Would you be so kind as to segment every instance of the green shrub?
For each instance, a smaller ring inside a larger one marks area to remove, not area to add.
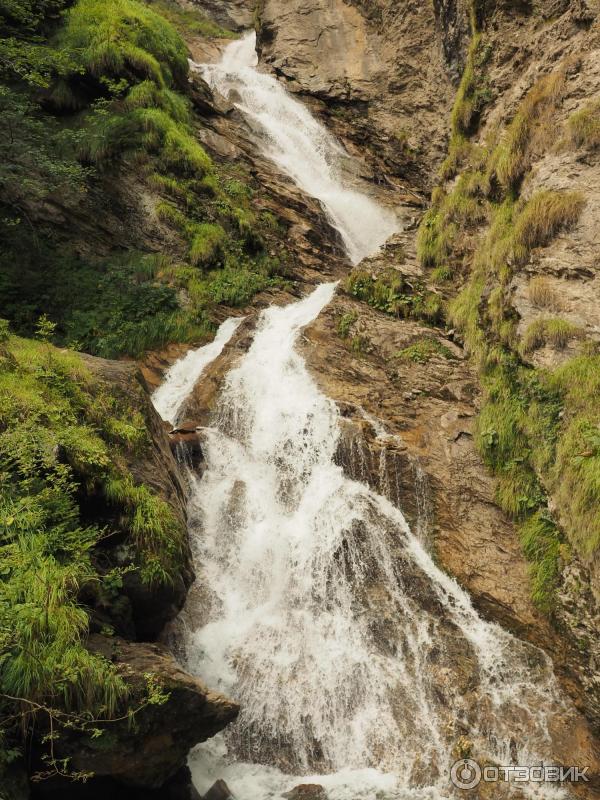
[[[436,294],[423,287],[418,281],[407,278],[394,269],[390,269],[375,278],[368,272],[358,269],[352,272],[345,283],[345,290],[352,296],[367,303],[380,311],[402,318],[410,318],[421,319],[432,324],[438,324],[443,318],[443,306],[442,299]]]
[[[209,279],[205,285],[205,292],[212,302],[219,303],[235,307],[244,305],[250,301],[254,295],[276,283],[267,274],[247,269],[235,269],[228,266],[223,269],[210,274]]]
[[[223,245],[226,238],[225,230],[219,225],[209,223],[195,224],[193,230],[193,235],[189,252],[189,260],[195,266],[201,266],[205,267],[219,261],[223,255]]]
[[[0,547],[2,551],[3,579],[0,583],[0,682],[5,693],[42,703],[58,704],[71,709],[98,709],[111,716],[126,695],[125,687],[112,666],[83,647],[89,618],[77,600],[82,587],[97,579],[90,558],[91,551],[104,534],[99,528],[82,528],[77,500],[81,474],[97,479],[112,463],[106,445],[84,418],[83,402],[93,403],[88,377],[76,356],[58,353],[49,346],[11,338],[0,376]]]
[[[354,324],[358,319],[358,314],[355,312],[346,312],[340,319],[338,325],[338,332],[340,336],[344,339],[348,338],[351,329]]]
[[[86,173],[73,157],[70,151],[73,137],[61,129],[57,122],[51,118],[43,116],[40,106],[25,93],[5,85],[0,87],[0,204],[4,212],[1,224],[4,229],[9,224],[18,224],[33,204],[55,191],[60,191],[66,200],[75,200],[83,190]]]
[[[537,606],[546,613],[551,612],[555,601],[555,592],[561,575],[561,563],[566,550],[562,536],[556,525],[546,513],[538,511],[519,527],[519,533],[524,553],[531,563],[532,597]]]

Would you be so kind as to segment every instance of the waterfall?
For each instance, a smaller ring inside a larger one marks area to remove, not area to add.
[[[164,420],[176,425],[180,408],[207,366],[219,356],[232,337],[243,318],[228,318],[219,328],[214,339],[210,344],[188,352],[185,356],[177,361],[167,372],[162,383],[153,394],[152,401],[157,411]]]
[[[510,764],[516,753],[524,764],[550,748],[547,713],[563,714],[548,660],[542,653],[480,618],[457,583],[437,568],[396,507],[362,483],[348,479],[334,460],[341,428],[338,408],[318,390],[294,344],[300,332],[332,298],[335,284],[323,284],[299,303],[262,312],[250,350],[225,378],[217,413],[202,442],[207,466],[196,487],[190,509],[190,527],[203,598],[202,611],[191,610],[192,625],[186,644],[190,670],[242,703],[241,717],[219,742],[202,746],[191,763],[201,789],[213,778],[226,776],[241,799],[254,800],[275,796],[317,772],[333,798],[373,798],[379,789],[386,798],[443,798],[440,786],[446,785],[453,743],[464,728],[486,757]]]
[[[458,743],[467,741],[479,758],[502,763],[540,764],[552,750],[550,721],[568,718],[557,691],[550,662],[542,652],[482,619],[457,583],[437,567],[396,506],[361,482],[347,477],[335,459],[342,424],[337,406],[319,391],[295,345],[300,334],[333,298],[335,284],[323,284],[302,300],[284,307],[270,307],[260,315],[250,348],[225,377],[212,423],[203,433],[203,475],[191,475],[190,534],[198,577],[185,611],[187,668],[241,703],[238,722],[196,750],[189,761],[197,788],[204,792],[216,778],[225,778],[239,800],[276,798],[300,783],[321,783],[330,800],[444,800],[455,796],[448,777]],[[219,65],[202,69],[214,88],[231,96],[255,128],[258,145],[306,191],[321,200],[355,261],[381,244],[397,225],[392,215],[339,182],[341,149],[327,132],[275,80],[256,71],[252,36],[230,45]],[[187,357],[172,368],[155,400],[162,413],[173,420],[187,391],[234,330],[230,320],[213,343]],[[565,798],[563,790],[521,784],[514,797]],[[495,797],[513,797],[498,786]]]
[[[252,33],[228,46],[220,63],[208,66],[195,65],[212,88],[227,97],[231,98],[254,130],[258,148],[299,186],[307,194],[321,202],[332,224],[340,233],[351,261],[356,264],[365,257],[374,253],[398,228],[398,221],[393,213],[375,203],[364,193],[345,187],[340,179],[344,162],[349,160],[345,152],[324,126],[314,119],[304,105],[292,98],[278,81],[269,75],[257,72],[256,35]]]

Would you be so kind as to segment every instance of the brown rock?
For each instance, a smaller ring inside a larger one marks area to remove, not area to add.
[[[324,788],[320,785],[316,784],[302,784],[295,787],[290,791],[283,794],[282,796],[291,800],[327,800],[327,795]]]
[[[152,405],[147,387],[137,366],[131,363],[111,361],[83,355],[84,363],[98,379],[110,386],[112,394],[122,399],[123,403],[142,414],[147,432],[147,446],[133,449],[128,455],[128,468],[135,483],[147,485],[172,508],[177,528],[172,535],[184,541],[184,551],[179,573],[173,576],[173,583],[151,587],[142,580],[138,571],[129,572],[124,577],[123,593],[129,598],[137,637],[141,639],[155,639],[166,623],[175,617],[181,609],[194,576],[186,532],[185,490],[180,471],[172,454],[169,439],[163,423]],[[118,508],[109,506],[103,498],[98,498],[99,508],[95,512],[113,519],[114,526],[122,529],[123,539],[112,548],[107,548],[111,563],[123,565],[135,562],[135,549],[130,546],[129,533]]]
[[[447,120],[462,66],[468,31],[465,3],[438,2],[434,3],[350,0],[265,0],[260,16],[259,43],[262,61],[286,80],[291,90],[325,102],[321,110],[334,130],[345,142],[352,153],[367,158],[374,178],[378,183],[393,183],[399,178],[422,188],[430,186],[437,167],[444,156],[447,137]]]
[[[163,705],[148,705],[136,714],[134,726],[126,720],[103,725],[104,734],[97,739],[85,738],[72,733],[66,742],[61,739],[59,745],[61,755],[70,756],[72,769],[93,772],[97,777],[108,776],[121,783],[142,788],[159,788],[184,765],[190,748],[216,734],[237,717],[239,706],[224,696],[207,688],[202,682],[183,671],[166,649],[159,645],[132,643],[116,638],[91,636],[88,645],[89,649],[114,662],[132,690],[133,697],[142,697],[148,674],[156,676],[169,698]]]
[[[199,433],[200,424],[191,420],[187,420],[176,428],[169,431],[169,440],[172,452],[177,461],[196,470],[200,469],[203,459],[203,453]]]
[[[224,780],[217,780],[204,796],[202,800],[234,800],[234,796],[227,785]]]

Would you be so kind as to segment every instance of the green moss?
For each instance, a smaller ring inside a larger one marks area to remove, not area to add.
[[[160,87],[183,83],[188,72],[187,49],[182,39],[172,26],[161,16],[143,4],[132,0],[113,0],[109,3],[98,0],[79,0],[67,14],[65,26],[57,36],[57,46],[67,51],[81,70],[100,81],[107,79],[113,81],[123,78],[133,83],[148,79]]]
[[[354,324],[358,319],[358,314],[355,312],[348,312],[340,318],[338,325],[338,332],[341,338],[345,339],[349,336],[351,329]]]

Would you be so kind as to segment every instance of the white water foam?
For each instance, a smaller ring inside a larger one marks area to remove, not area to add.
[[[243,318],[228,318],[219,328],[213,341],[206,345],[197,349],[188,351],[186,355],[173,364],[166,374],[163,382],[153,394],[152,399],[155,408],[163,420],[176,424],[179,411],[183,403],[208,365],[218,357],[232,337]]]
[[[256,39],[254,32],[226,47],[220,64],[204,66],[194,64],[213,89],[232,100],[248,121],[256,135],[257,147],[307,194],[319,200],[325,208],[331,222],[341,235],[351,261],[355,263],[372,254],[399,228],[399,222],[394,213],[380,206],[363,193],[346,187],[341,180],[342,164],[348,156],[335,139],[310,113],[303,104],[291,97],[276,79],[257,70]]]
[[[502,762],[536,763],[551,746],[547,725],[547,712],[562,713],[550,665],[543,654],[480,618],[457,583],[439,569],[409,529],[400,511],[365,485],[347,478],[335,461],[341,428],[337,407],[318,390],[294,344],[297,336],[332,298],[334,284],[319,286],[309,297],[288,307],[272,307],[261,315],[251,349],[226,378],[214,424],[202,440],[207,468],[196,486],[190,509],[191,532],[200,584],[211,611],[193,624],[187,642],[189,669],[242,703],[240,718],[221,739],[200,747],[190,762],[199,788],[205,788],[211,776],[227,777],[234,793],[245,800],[262,800],[312,780],[328,787],[331,800],[377,797],[428,800],[449,797],[448,772],[455,732],[447,729],[456,720],[478,741],[479,753]],[[469,697],[451,681],[439,684],[436,669],[452,670],[452,659],[443,652],[454,639],[460,643],[460,657],[467,661],[478,693]],[[529,796],[560,797],[547,787],[538,796],[533,788]],[[382,619],[393,628],[381,631]],[[442,703],[440,685],[448,693]]]

